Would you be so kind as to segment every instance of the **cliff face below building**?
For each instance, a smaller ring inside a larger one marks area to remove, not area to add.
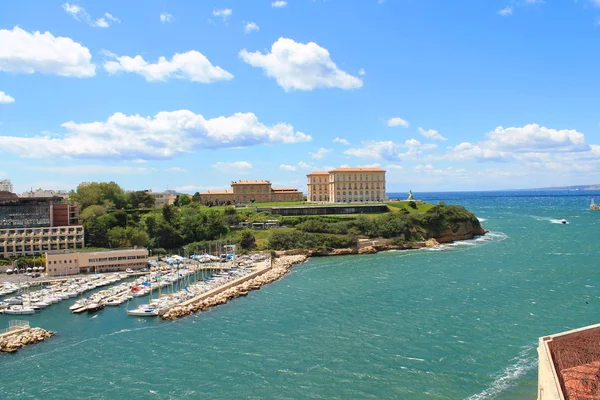
[[[418,249],[428,247],[433,247],[443,243],[450,243],[463,240],[470,240],[477,236],[484,235],[487,231],[480,225],[476,225],[469,221],[458,223],[441,231],[439,234],[430,233],[428,238],[424,238],[420,241],[403,242],[399,243],[391,239],[385,239],[381,238],[360,240],[357,246],[352,248],[324,249],[300,249],[280,251],[275,252],[277,256],[290,255],[306,255],[310,257],[317,256],[331,256],[361,254],[373,254],[381,251]]]

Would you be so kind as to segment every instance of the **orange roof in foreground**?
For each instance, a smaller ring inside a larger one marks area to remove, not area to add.
[[[332,172],[387,172],[383,169],[377,168],[337,168],[331,171]]]
[[[316,172],[312,172],[308,174],[307,175],[307,176],[314,175],[328,175],[329,173],[330,172],[318,171],[314,171]]]
[[[562,375],[562,379],[567,393],[566,393],[568,400],[594,400],[600,398],[600,379],[599,375],[600,371],[600,361],[594,361],[590,363],[566,369],[561,371]]]

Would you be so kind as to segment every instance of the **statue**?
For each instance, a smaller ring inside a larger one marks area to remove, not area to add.
[[[414,200],[414,196],[413,195],[412,190],[409,190],[408,194],[408,198],[407,201],[412,201]]]

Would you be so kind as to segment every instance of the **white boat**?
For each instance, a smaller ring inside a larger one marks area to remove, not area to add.
[[[569,224],[569,222],[565,219],[561,219],[560,222],[562,224]]]
[[[4,310],[5,315],[6,314],[13,315],[30,315],[35,313],[35,309],[34,309],[30,307],[17,305],[14,305]]]
[[[123,303],[124,299],[122,298],[110,298],[103,302],[107,306],[118,306]]]
[[[86,299],[81,300],[77,301],[76,302],[68,308],[72,311],[88,305],[89,305],[90,301]]]
[[[31,305],[35,307],[44,308],[48,306],[49,304],[43,301],[36,301],[31,303]]]
[[[158,308],[154,307],[151,306],[147,304],[143,304],[138,307],[138,308],[126,311],[128,315],[135,316],[146,316],[151,317],[158,316],[159,312]]]

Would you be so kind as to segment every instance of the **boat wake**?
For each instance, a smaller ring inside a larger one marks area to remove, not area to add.
[[[568,224],[569,222],[564,219],[557,219],[549,217],[544,217],[532,215],[528,216],[535,219],[538,221],[542,221],[549,222],[553,224]]]
[[[492,399],[502,392],[514,385],[515,381],[529,371],[537,366],[537,360],[534,346],[525,346],[517,357],[513,358],[514,363],[505,368],[495,379],[490,386],[480,393],[470,396],[465,400],[483,400]]]

